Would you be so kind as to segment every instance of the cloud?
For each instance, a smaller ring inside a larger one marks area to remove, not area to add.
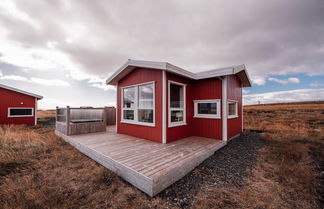
[[[243,94],[247,94],[250,93],[250,90],[245,89],[241,90],[243,91]]]
[[[30,80],[30,82],[39,84],[44,85],[50,86],[67,87],[71,85],[68,82],[57,79],[50,79],[36,78],[32,77]]]
[[[261,104],[274,103],[287,102],[308,101],[317,101],[321,99],[323,100],[324,98],[324,88],[320,88],[322,89],[302,89],[286,91],[272,92],[257,94],[253,94],[245,95],[243,96],[244,104],[244,105],[257,104],[260,102]]]
[[[271,77],[267,79],[270,81],[277,82],[277,83],[284,84],[292,83],[296,84],[301,82],[300,81],[297,77],[290,77],[287,79],[279,79]]]
[[[106,79],[97,77],[93,77],[87,81],[90,85],[90,86],[97,88],[102,89],[106,91],[111,90],[116,90],[116,88],[115,87],[110,85],[106,85]]]
[[[314,87],[324,87],[324,83],[318,82],[319,81],[315,81],[309,84],[311,85],[309,86]]]
[[[277,74],[284,75],[303,73],[310,75],[324,75],[324,23],[324,2],[320,0],[300,0],[284,1],[278,0],[270,1],[246,0],[237,12],[237,1],[179,1],[165,0],[158,3],[146,0],[140,0],[135,2],[111,1],[55,1],[45,0],[40,2],[32,0],[23,2],[18,1],[0,1],[0,41],[3,45],[1,51],[1,60],[15,65],[43,70],[58,69],[64,69],[72,74],[72,78],[78,78],[83,73],[82,78],[92,75],[107,77],[129,58],[149,60],[166,61],[173,63],[189,70],[196,71],[237,64],[246,64],[253,80],[258,85],[264,85],[266,77]],[[217,13],[213,8],[218,8]]]
[[[252,83],[258,85],[265,85],[266,83],[266,82],[265,78],[259,77],[255,77],[257,78],[252,79]]]
[[[49,86],[54,86],[67,87],[71,85],[67,82],[62,80],[56,79],[45,79],[41,78],[33,77],[29,79],[26,77],[25,77],[18,75],[3,75],[1,72],[0,75],[0,80],[7,80],[18,81],[22,81],[26,82],[39,84]]]
[[[0,74],[0,80],[7,80],[22,81],[28,81],[28,79],[22,76],[16,75],[4,75]]]

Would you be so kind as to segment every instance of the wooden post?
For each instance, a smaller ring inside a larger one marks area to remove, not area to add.
[[[107,116],[106,109],[104,106],[103,110],[102,115],[103,113],[103,122],[106,127],[107,125]]]
[[[56,106],[56,123],[58,120],[58,108],[60,107]]]
[[[70,106],[67,106],[66,111],[66,126],[67,130],[66,134],[67,136],[71,134],[69,133],[70,119]]]

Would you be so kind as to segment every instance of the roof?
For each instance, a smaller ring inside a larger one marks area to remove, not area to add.
[[[43,99],[43,96],[38,95],[33,93],[28,92],[18,89],[11,87],[1,84],[0,83],[0,88],[2,88],[16,92],[27,95],[33,97],[37,98],[38,99]]]
[[[151,61],[133,60],[130,59],[123,65],[114,73],[106,80],[106,84],[111,85],[116,85],[119,80],[120,80],[137,67],[153,69],[158,70],[164,70],[168,72],[174,73],[190,79],[197,80],[203,79],[223,76],[230,75],[237,75],[241,82],[244,87],[251,87],[252,83],[247,72],[245,65],[240,65],[222,68],[195,73],[188,71],[176,66],[166,62],[155,62]]]

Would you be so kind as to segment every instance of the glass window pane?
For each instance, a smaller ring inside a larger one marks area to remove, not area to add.
[[[184,119],[183,110],[175,110],[173,111],[172,109],[171,114],[171,122],[180,122],[184,121]]]
[[[134,120],[134,110],[123,110],[123,119],[130,120]]]
[[[228,108],[229,110],[229,115],[236,115],[236,102],[229,102]]]
[[[183,86],[171,83],[170,86],[170,107],[173,108],[183,108],[184,106],[184,88]]]
[[[127,88],[123,89],[123,107],[126,108],[134,108],[135,106],[135,87],[130,87],[132,88]]]
[[[13,116],[32,116],[32,109],[10,109],[10,115]]]
[[[143,85],[139,86],[138,92],[139,108],[144,109],[153,109],[153,84],[146,84],[148,85]]]
[[[151,109],[139,109],[138,112],[138,121],[141,122],[153,123],[153,110]]]
[[[198,114],[217,114],[217,103],[198,103]]]

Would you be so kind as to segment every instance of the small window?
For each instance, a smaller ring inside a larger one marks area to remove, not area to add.
[[[238,105],[237,101],[228,101],[228,118],[234,118],[238,117]]]
[[[8,117],[32,117],[33,115],[33,110],[35,109],[31,108],[8,108]]]
[[[220,100],[216,99],[217,100],[195,100],[194,103],[194,117],[201,118],[220,118]]]
[[[178,83],[171,81],[169,81],[169,127],[177,126],[186,125],[185,110],[186,112],[185,101],[186,88],[185,84]]]

